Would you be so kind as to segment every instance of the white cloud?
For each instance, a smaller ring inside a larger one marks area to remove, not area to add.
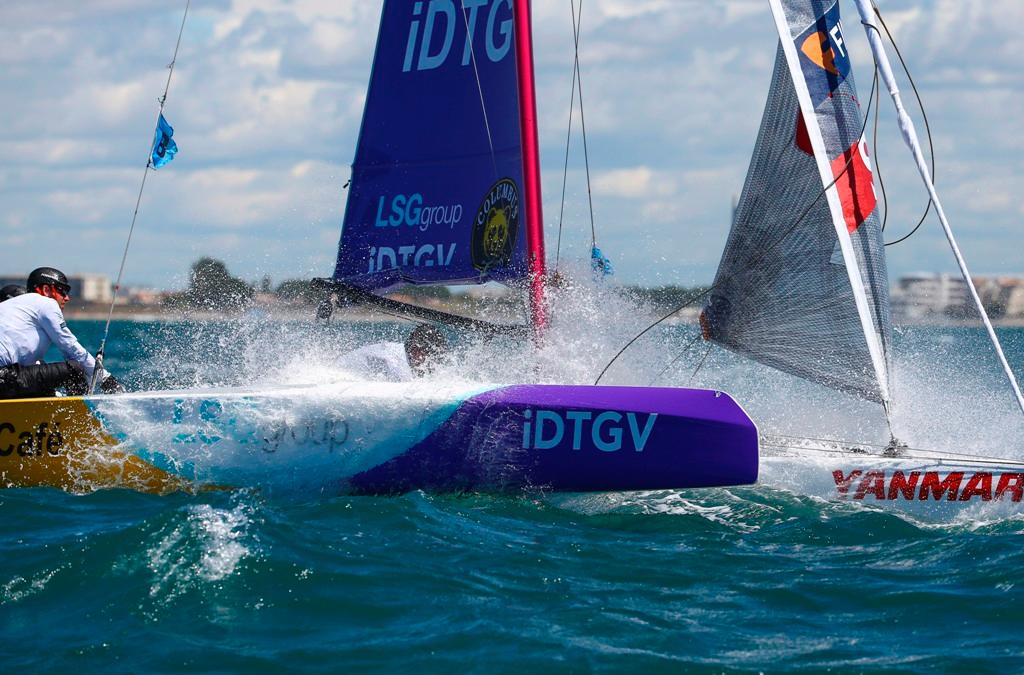
[[[602,172],[594,179],[594,188],[601,193],[609,197],[616,197],[632,199],[648,199],[664,196],[672,193],[674,189],[674,183],[668,175],[656,172],[647,166],[640,166]]]
[[[380,3],[360,0],[208,0],[192,8],[166,109],[182,151],[170,166],[150,176],[129,272],[156,284],[176,277],[201,253],[223,255],[242,276],[297,276],[300,268],[329,273],[344,203],[343,185],[355,147],[379,18]],[[664,279],[681,269],[706,281],[717,264],[731,197],[739,192],[758,128],[778,40],[764,0],[588,0],[584,4],[581,56],[595,216],[599,238],[621,251],[617,277],[625,281]],[[182,10],[161,0],[18,0],[5,4],[0,30],[0,227],[5,243],[3,267],[48,255],[52,249],[21,232],[59,230],[69,270],[101,265],[113,272],[129,218]],[[1024,48],[1024,4],[1016,0],[889,0],[883,8],[927,104],[938,155],[939,185],[966,249],[987,255],[1002,248],[1003,271],[1023,271],[1005,252],[1018,249],[1024,137],[1016,128],[1024,102],[1024,75],[1016,65]],[[573,53],[571,20],[564,0],[535,0],[534,13],[540,127],[549,237],[556,237]],[[892,208],[894,232],[915,222],[922,191],[883,100],[883,128],[878,149]],[[577,109],[565,211],[568,243],[589,245],[589,216]],[[948,252],[925,231],[889,254],[892,271],[945,266]],[[864,39],[846,22],[862,95],[870,82]]]

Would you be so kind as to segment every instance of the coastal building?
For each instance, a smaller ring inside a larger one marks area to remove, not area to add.
[[[998,277],[979,277],[975,279],[975,286],[987,310],[995,317],[1015,318],[1024,316],[1024,279],[1016,277],[1002,276]]]
[[[899,278],[891,293],[891,306],[895,320],[916,320],[961,315],[966,312],[971,302],[970,294],[965,281],[960,277],[947,274],[917,273]]]
[[[945,274],[918,273],[899,278],[891,292],[891,305],[894,319],[898,321],[932,321],[946,318],[959,319],[977,316],[966,282],[960,276]],[[1012,276],[985,276],[974,278],[975,289],[990,316],[995,319],[1024,319],[1024,278]]]
[[[1024,317],[1024,280],[1018,280],[1018,283],[1013,287],[1009,289],[1006,297],[1005,308],[1006,316],[1011,317]]]
[[[113,286],[111,280],[106,275],[94,274],[81,274],[79,275],[69,275],[68,279],[72,289],[72,297],[76,297],[83,302],[109,304],[113,297]]]
[[[68,281],[71,287],[71,294],[74,301],[84,303],[109,303],[112,298],[112,284],[109,276],[98,274],[75,274],[68,276]],[[19,274],[0,274],[0,286],[11,284],[24,286],[29,272]]]
[[[159,305],[165,298],[169,292],[147,287],[126,287],[121,290],[118,295],[117,300],[117,305],[144,306],[152,306]]]

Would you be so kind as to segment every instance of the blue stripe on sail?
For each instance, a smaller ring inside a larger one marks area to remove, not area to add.
[[[484,0],[462,10],[460,2],[388,0],[384,5],[379,36],[355,160],[334,278],[376,290],[402,283],[479,283],[493,279],[505,281],[526,275],[525,225],[521,206],[523,168],[511,0]],[[472,33],[472,55],[467,37],[467,23]]]

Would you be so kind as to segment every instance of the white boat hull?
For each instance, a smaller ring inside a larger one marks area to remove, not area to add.
[[[1024,463],[1013,460],[903,449],[894,457],[879,451],[818,441],[775,441],[765,438],[762,442],[759,485],[824,500],[843,502],[903,512],[929,518],[945,518],[960,512],[1009,512],[1024,511]]]

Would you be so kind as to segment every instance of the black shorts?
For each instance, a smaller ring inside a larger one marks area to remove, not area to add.
[[[67,362],[38,364],[26,366],[16,365],[0,367],[0,399],[11,399],[45,397],[53,397],[59,388],[67,395],[84,395],[89,387],[84,374],[78,367]]]

